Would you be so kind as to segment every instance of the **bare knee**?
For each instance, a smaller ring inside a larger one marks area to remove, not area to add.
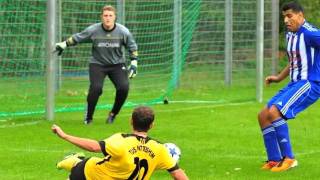
[[[262,109],[258,114],[258,120],[261,121],[268,119],[269,109],[266,107]]]
[[[269,110],[270,116],[270,118],[271,122],[276,120],[282,117],[282,114],[279,110],[275,105],[272,105]]]
[[[259,112],[258,117],[258,121],[261,128],[264,128],[270,125],[271,123],[270,116],[271,118],[269,110],[266,106],[265,108],[264,108]]]

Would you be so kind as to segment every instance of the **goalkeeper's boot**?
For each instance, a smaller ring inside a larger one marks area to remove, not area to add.
[[[106,121],[107,124],[112,124],[114,122],[116,115],[114,113],[110,112]]]
[[[269,170],[273,168],[274,167],[275,167],[281,163],[277,161],[266,161],[265,164],[260,168],[263,170]]]
[[[92,123],[92,121],[94,120],[90,119],[85,118],[84,120],[84,124],[87,125],[91,123]]]
[[[287,157],[285,157],[279,165],[272,168],[271,169],[272,172],[279,172],[286,171],[297,166],[298,166],[298,161],[296,159],[292,159]]]
[[[74,153],[76,154],[72,154],[65,157],[64,158],[63,160],[57,163],[56,167],[59,169],[64,169],[68,171],[72,171],[70,170],[85,158],[83,157],[85,157],[83,153]]]
[[[91,116],[87,114],[89,113],[86,112],[84,118],[84,124],[87,125],[91,123],[92,123],[93,119],[91,114]]]
[[[92,123],[93,119],[93,114],[92,110],[90,110],[87,104],[86,110],[84,114],[84,124],[87,125],[91,123]]]

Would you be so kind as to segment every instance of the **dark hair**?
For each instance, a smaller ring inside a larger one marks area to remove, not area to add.
[[[298,13],[296,12],[300,12],[304,13],[304,9],[303,8],[298,2],[294,1],[286,3],[283,5],[282,6],[282,11],[293,10],[291,11]]]
[[[136,108],[135,108],[132,114],[132,119],[133,129],[137,131],[141,131],[146,132],[150,129],[150,125],[153,123],[154,119],[154,114],[153,110],[149,107],[145,106],[140,106]]]

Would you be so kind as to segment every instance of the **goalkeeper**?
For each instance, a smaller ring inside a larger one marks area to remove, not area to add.
[[[81,32],[73,35],[65,41],[56,44],[56,50],[60,56],[64,49],[69,46],[73,46],[79,43],[92,43],[92,55],[89,64],[89,75],[90,83],[89,92],[87,96],[87,104],[84,122],[86,124],[93,122],[93,116],[97,102],[102,93],[105,76],[106,77],[107,75],[114,85],[116,90],[115,100],[111,111],[110,111],[106,120],[107,123],[112,123],[123,105],[128,95],[129,87],[129,82],[128,77],[131,78],[135,77],[137,73],[137,45],[130,31],[124,26],[115,22],[116,20],[116,11],[114,7],[107,5],[102,8],[101,19],[102,22],[91,25]],[[128,72],[125,64],[124,54],[123,50],[124,48],[128,49],[131,62]]]

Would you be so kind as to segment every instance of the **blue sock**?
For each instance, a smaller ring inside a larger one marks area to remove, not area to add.
[[[277,136],[274,127],[271,125],[267,127],[263,129],[262,128],[263,137],[266,150],[268,158],[268,161],[281,161],[282,157],[279,147],[277,139]]]
[[[280,118],[272,122],[272,124],[276,132],[276,134],[281,151],[283,157],[288,157],[292,159],[294,158],[294,156],[292,150],[291,144],[290,142],[289,131],[287,123],[284,119]]]

